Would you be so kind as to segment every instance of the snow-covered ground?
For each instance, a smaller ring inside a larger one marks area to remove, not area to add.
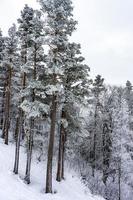
[[[4,145],[2,140],[0,140],[0,200],[103,200],[103,198],[95,196],[93,196],[90,192],[80,181],[76,176],[69,172],[66,177],[66,180],[61,183],[57,183],[56,181],[53,182],[53,186],[55,194],[45,194],[44,190],[45,184],[45,166],[42,162],[37,164],[37,161],[34,160],[32,164],[32,170],[31,183],[30,185],[26,185],[23,181],[23,177],[25,168],[25,164],[26,156],[22,147],[21,152],[21,158],[20,163],[21,167],[19,171],[19,175],[14,175],[12,172],[13,168],[14,156],[15,147],[11,144],[8,146]]]

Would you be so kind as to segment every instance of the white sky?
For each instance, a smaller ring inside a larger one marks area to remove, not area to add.
[[[92,76],[100,74],[106,79],[106,83],[117,84],[125,84],[126,80],[129,80],[133,82],[133,44],[133,0],[73,0],[75,8],[74,10],[75,18],[79,23],[77,27],[77,31],[73,35],[73,41],[81,43],[83,55],[86,59],[86,63],[90,66]],[[23,7],[25,3],[27,3],[35,8],[38,5],[35,0],[0,0],[0,25],[5,35],[8,29],[16,20],[20,15],[20,11]]]

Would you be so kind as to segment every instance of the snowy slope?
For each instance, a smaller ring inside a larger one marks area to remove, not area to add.
[[[20,159],[21,165],[20,174],[15,176],[12,172],[13,163],[14,159],[14,153],[15,149],[14,145],[9,144],[11,145],[8,146],[4,145],[2,140],[0,140],[0,200],[75,200],[103,200],[103,198],[94,196],[92,195],[91,194],[85,186],[81,184],[80,180],[78,178],[74,177],[70,174],[68,174],[66,180],[61,183],[56,183],[58,182],[54,181],[54,188],[55,194],[45,194],[44,192],[45,180],[45,170],[44,163],[39,163],[37,164],[34,160],[32,167],[32,182],[30,185],[26,185],[20,177],[24,174],[25,164],[25,156],[24,149],[21,150],[21,161]]]

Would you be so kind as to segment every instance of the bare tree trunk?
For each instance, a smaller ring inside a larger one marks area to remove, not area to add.
[[[64,176],[65,169],[64,165],[65,161],[65,146],[67,138],[67,136],[64,128],[63,126],[64,131],[63,129],[63,133],[62,142],[63,143],[62,147],[63,145],[62,150],[62,168],[61,173],[62,171],[61,175],[61,178],[64,179],[65,179],[65,174]]]
[[[24,179],[27,184],[30,184],[30,178],[31,164],[32,155],[33,141],[33,133],[34,129],[33,131],[34,127],[34,120],[32,117],[30,120],[30,127],[28,131],[29,131],[28,143],[27,152],[27,158],[26,169],[25,178]]]
[[[19,116],[17,116],[16,121],[16,123],[14,135],[15,142],[17,140],[19,129],[19,119],[20,121]]]
[[[103,162],[103,183],[106,185],[107,180],[109,175],[108,172],[108,171],[110,164],[111,148],[111,141],[110,137],[111,129],[109,129],[108,123],[104,122],[103,124],[102,139],[102,146]]]
[[[16,141],[15,156],[14,168],[13,172],[16,174],[18,174],[19,162],[20,146],[21,139],[24,139],[24,114],[23,110],[20,107],[18,113],[19,115],[16,122],[16,127],[15,131]],[[22,82],[22,88],[24,89],[26,85],[26,73],[23,73]],[[22,98],[21,101],[22,103],[24,100],[24,98]]]
[[[25,112],[21,111],[21,129],[20,127],[21,131],[21,136],[23,140],[25,136],[24,125],[24,113]],[[22,88],[25,89],[26,85],[26,74],[24,71],[22,79]],[[24,96],[22,99],[22,103],[24,100]],[[26,59],[26,58],[25,57],[25,59]],[[25,62],[26,64],[26,61]]]
[[[21,121],[20,113],[19,115],[16,122],[15,136],[16,140],[15,156],[14,170],[12,171],[16,174],[18,174],[19,160],[20,145],[21,136],[20,123],[20,119]]]
[[[59,145],[59,149],[58,160],[57,175],[56,180],[59,182],[61,182],[62,179],[64,179],[64,158],[65,150],[66,136],[65,127],[64,129],[63,123],[61,123],[60,128],[60,132]],[[66,118],[64,110],[62,110],[61,118],[64,119]]]
[[[20,147],[21,138],[22,132],[21,128],[22,130],[22,123],[23,123],[22,119],[23,115],[22,114],[23,112],[20,108],[19,110],[19,115],[16,122],[16,127],[15,131],[16,141],[15,156],[14,168],[13,172],[16,174],[18,174],[19,162]]]
[[[102,165],[103,171],[103,176],[102,180],[103,178],[103,182],[106,186],[107,176],[107,160],[106,155],[107,157],[106,152],[106,144],[107,146],[106,141],[106,137],[108,129],[108,127],[106,123],[103,124],[102,140],[102,147],[103,161],[103,167]]]
[[[51,115],[51,124],[50,133],[49,144],[48,151],[47,166],[46,181],[46,193],[52,193],[52,169],[53,153],[54,144],[55,130],[56,120],[57,104],[57,99],[56,95],[53,95],[52,100]]]
[[[5,139],[5,128],[6,126],[5,119],[3,119],[3,123],[2,134],[2,138]]]
[[[94,130],[94,136],[93,141],[94,139],[93,144],[93,160],[92,173],[93,178],[95,175],[96,161],[96,133]]]
[[[2,103],[1,110],[2,108],[1,112],[2,116],[1,115],[0,125],[1,129],[3,129],[4,117],[4,111],[5,97],[5,88],[7,87],[4,86],[3,94],[2,99]],[[3,136],[2,134],[2,138],[5,138]]]
[[[8,144],[8,137],[9,133],[10,121],[10,106],[11,90],[11,81],[12,71],[11,67],[9,67],[8,72],[8,77],[6,90],[5,97],[5,115],[4,124],[2,136],[3,135],[5,139],[5,144],[9,145]]]
[[[61,182],[62,176],[61,178],[62,174],[62,159],[63,155],[62,157],[63,151],[63,127],[61,126],[63,126],[61,122],[61,124],[60,127],[61,125],[60,130],[59,145],[58,159],[57,174],[56,180],[59,182]]]
[[[93,144],[93,159],[92,170],[92,174],[93,178],[95,175],[96,161],[96,136],[97,122],[97,111],[98,113],[97,104],[96,106],[94,118],[95,122],[94,123],[95,127],[94,131]]]
[[[24,132],[24,113],[22,109],[21,111],[20,107],[18,111],[18,116],[16,122],[16,126],[15,133],[16,141],[15,156],[14,168],[13,172],[16,174],[18,174],[19,164],[20,148],[21,137],[23,140],[25,135]],[[22,76],[22,81],[21,86],[22,84],[22,89],[25,89],[26,83],[26,73],[24,72]],[[27,50],[25,53],[24,59],[24,63],[28,62],[27,61]],[[24,96],[21,100],[22,103],[24,100]],[[21,54],[22,58],[24,57]]]

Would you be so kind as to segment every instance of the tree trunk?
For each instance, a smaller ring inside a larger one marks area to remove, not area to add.
[[[63,135],[62,140],[63,144],[62,147],[63,145],[62,149],[63,147],[62,152],[62,168],[61,173],[62,171],[61,175],[61,178],[64,179],[65,179],[64,170],[65,172],[64,162],[65,164],[65,149],[66,139],[67,141],[66,133],[64,128],[63,126],[64,132],[63,130]]]
[[[16,141],[18,136],[19,126],[19,119],[20,121],[19,117],[21,116],[17,116],[16,121],[16,123],[14,135],[14,140]]]
[[[59,145],[59,149],[58,160],[57,175],[56,180],[59,182],[61,182],[62,179],[64,179],[64,160],[65,148],[66,136],[65,129],[62,122],[61,123],[60,128],[60,132]],[[62,110],[62,112],[61,119],[65,119],[66,118],[64,110]]]
[[[27,158],[26,169],[25,178],[24,179],[27,184],[30,184],[30,178],[31,164],[32,155],[33,141],[33,137],[34,133],[33,135],[34,124],[34,120],[32,117],[30,120],[30,127],[28,131],[29,131],[28,143],[27,152]]]
[[[103,176],[102,180],[103,178],[103,182],[106,186],[107,176],[107,165],[106,161],[107,163],[106,147],[107,143],[106,145],[106,136],[108,129],[107,125],[105,122],[103,125],[102,140],[102,147],[103,161],[103,167],[102,165],[103,171]]]
[[[93,143],[94,141],[93,146],[93,157],[94,155],[93,160],[92,173],[93,178],[95,175],[96,161],[95,155],[96,151],[95,153],[96,149],[96,133],[94,131],[94,139]]]
[[[21,122],[22,120],[21,125],[21,129],[20,127],[21,131],[21,135],[23,141],[25,136],[24,125],[24,113],[25,112],[21,111]],[[26,85],[26,74],[24,71],[22,79],[22,88],[25,89]],[[22,103],[24,100],[24,96],[22,99]],[[25,62],[26,64],[26,61]]]
[[[21,115],[21,111],[17,119],[16,124],[15,135],[16,141],[15,156],[14,170],[12,171],[16,174],[18,174],[19,162],[19,156],[20,148],[21,134],[20,125]]]
[[[50,133],[49,144],[48,151],[47,166],[46,181],[46,193],[52,193],[52,169],[53,153],[54,143],[55,131],[56,119],[57,103],[57,99],[56,95],[53,95],[52,100],[51,115],[51,124]]]
[[[93,159],[92,170],[92,174],[93,178],[95,175],[96,161],[96,136],[97,122],[97,111],[98,113],[97,104],[96,106],[94,118],[95,122],[94,123],[95,127],[94,125],[95,129],[94,130],[93,145]]]
[[[1,110],[2,108],[1,112],[2,116],[1,117],[0,124],[0,128],[3,129],[4,117],[4,108],[5,104],[4,106],[5,102],[5,89],[6,87],[4,85],[3,95],[2,99],[2,103]],[[3,140],[4,138],[4,136],[2,135]]]
[[[59,182],[61,182],[62,176],[61,178],[62,174],[62,161],[63,155],[62,157],[63,151],[63,129],[62,125],[63,126],[61,121],[60,133],[59,142],[59,146],[58,159],[57,174],[56,180]]]
[[[104,122],[103,125],[102,140],[102,146],[103,162],[103,182],[106,186],[106,184],[108,177],[108,171],[110,163],[111,149],[111,143],[110,134],[110,130],[108,126],[108,123]]]
[[[3,135],[5,139],[5,144],[8,145],[8,137],[9,133],[10,121],[10,105],[11,91],[10,92],[11,88],[11,80],[12,72],[11,67],[9,67],[8,72],[8,77],[6,90],[5,97],[5,115],[4,124],[2,136]]]
[[[19,162],[20,146],[21,139],[24,139],[25,134],[24,133],[24,114],[23,110],[19,108],[19,115],[16,122],[16,127],[15,131],[16,141],[15,156],[14,168],[13,172],[16,174],[18,174]],[[24,89],[26,85],[26,73],[23,73],[22,82],[22,88]],[[24,98],[22,98],[21,101],[22,103],[24,100]]]
[[[22,129],[21,131],[22,127],[22,123],[23,123],[22,119],[23,115],[22,114],[23,112],[20,108],[19,111],[19,115],[16,122],[16,127],[15,131],[16,141],[15,156],[14,170],[12,171],[16,174],[18,174],[19,162],[20,147],[20,145],[22,134]]]

